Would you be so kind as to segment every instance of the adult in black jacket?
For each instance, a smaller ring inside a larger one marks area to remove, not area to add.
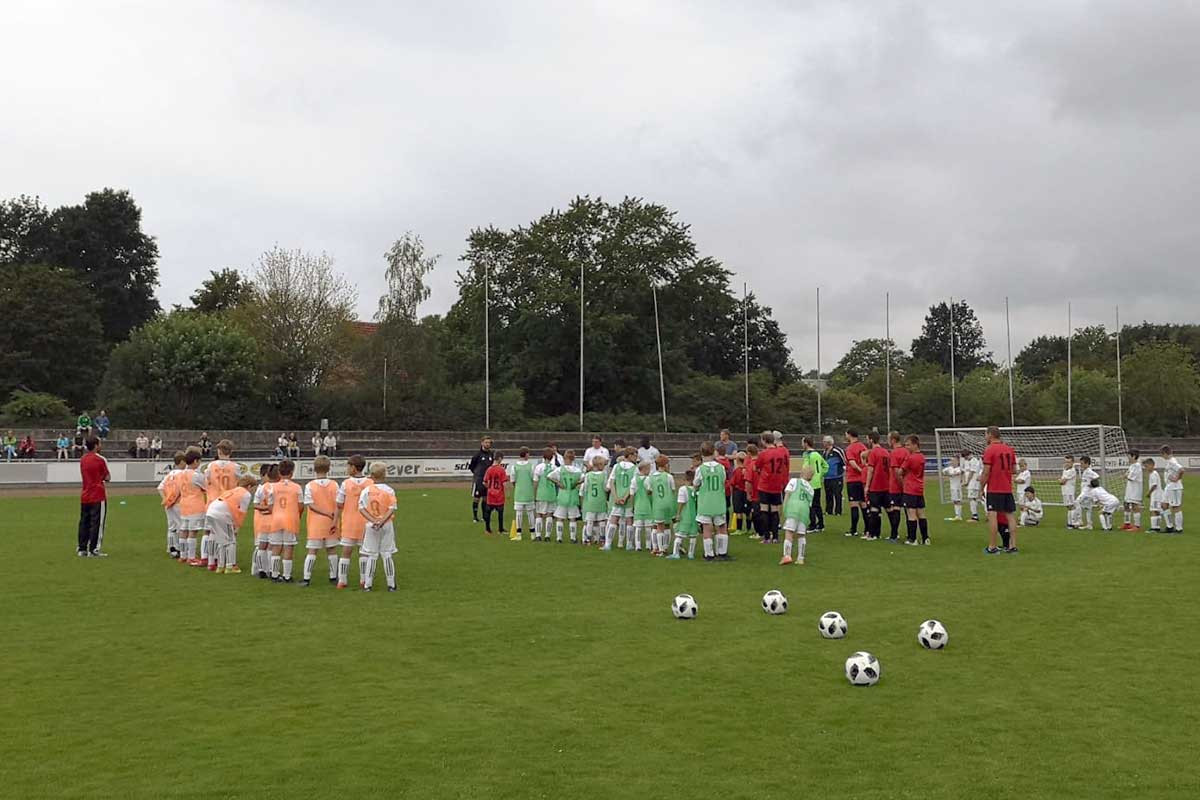
[[[474,522],[480,522],[479,513],[480,502],[486,495],[486,488],[483,482],[484,475],[493,462],[494,458],[491,437],[484,437],[481,441],[480,449],[472,458],[469,463],[469,469],[473,475],[472,512]]]

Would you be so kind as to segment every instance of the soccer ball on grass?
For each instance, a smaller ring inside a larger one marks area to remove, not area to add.
[[[851,655],[845,662],[845,674],[850,683],[857,686],[869,686],[874,685],[878,682],[881,675],[881,666],[877,658],[867,652],[860,651]]]
[[[671,609],[674,616],[678,619],[693,619],[697,616],[698,610],[698,606],[694,598],[689,594],[678,594],[672,602]]]
[[[765,613],[772,615],[779,615],[785,613],[788,607],[788,602],[786,597],[779,589],[772,589],[765,593],[762,599],[761,604]]]
[[[936,650],[944,648],[948,642],[948,632],[942,623],[935,619],[925,620],[920,626],[917,636],[919,642],[925,649]]]
[[[848,628],[847,623],[840,613],[833,611],[827,611],[820,617],[818,625],[820,633],[824,638],[831,639],[838,639],[846,637]]]

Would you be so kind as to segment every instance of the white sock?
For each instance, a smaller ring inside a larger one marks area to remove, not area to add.
[[[557,541],[561,542],[563,539],[564,525],[562,520],[555,520],[556,535]]]
[[[1160,530],[1160,513],[1152,513],[1150,520],[1150,529],[1155,531]]]
[[[683,539],[682,534],[676,533],[674,537],[672,548],[672,556],[679,557]]]
[[[291,559],[283,559],[282,564],[283,569],[282,573],[285,580],[291,580],[293,575],[293,569],[294,561]]]
[[[208,560],[209,550],[208,543],[209,545],[209,536],[205,534],[201,536],[200,547],[200,558],[204,560]]]
[[[386,583],[389,588],[396,588],[396,575],[394,562],[392,556],[386,556],[382,558],[385,574]]]
[[[665,530],[659,532],[659,552],[666,552],[669,536],[669,532]]]
[[[716,549],[718,555],[724,555],[728,553],[729,535],[726,533],[718,533],[715,535]]]
[[[528,530],[533,531],[535,528],[537,521],[535,510],[529,509],[526,513],[529,526]]]
[[[704,553],[705,557],[710,557],[715,556],[713,538],[704,538],[703,543]]]
[[[569,520],[568,524],[569,530],[569,537],[571,542],[574,543],[576,541],[578,529],[578,524],[576,520]]]
[[[312,573],[316,562],[316,553],[310,551],[306,556],[303,565],[302,571],[303,581],[310,581],[312,577]]]
[[[693,535],[694,536],[689,537],[688,552],[688,558],[691,559],[694,557],[695,550],[697,538]]]
[[[806,534],[798,534],[797,539],[797,552],[798,560],[803,561],[806,555]]]
[[[785,538],[783,549],[783,554],[785,558],[789,558],[792,556],[793,548],[793,541],[789,538]]]
[[[237,566],[237,547],[236,542],[225,546],[226,552],[225,559],[226,567],[233,567]]]
[[[1133,526],[1140,528],[1142,520],[1142,512],[1133,512]]]
[[[1113,515],[1102,511],[1100,515],[1101,528],[1104,530],[1111,530],[1112,524],[1112,519]]]
[[[1183,514],[1182,510],[1176,512],[1174,512],[1175,522],[1175,527],[1177,531],[1183,531]]]
[[[338,571],[337,575],[339,583],[344,585],[348,583],[349,558],[343,558],[338,559]]]
[[[367,566],[368,558],[364,556],[360,552],[358,561],[360,581],[360,585],[364,583],[364,576]]]
[[[282,559],[280,555],[274,554],[272,552],[270,560],[270,577],[274,578],[279,577],[282,563]]]
[[[196,549],[197,541],[194,537],[187,540],[188,546],[188,559],[191,560],[196,558]]]
[[[626,546],[628,531],[627,517],[621,516],[618,521],[618,546],[622,547]]]
[[[610,520],[606,526],[604,537],[605,543],[604,545],[606,549],[612,546],[614,537],[616,536],[617,530],[617,524]]]
[[[377,556],[369,556],[364,559],[365,563],[364,576],[363,580],[364,588],[369,588],[373,587],[373,581],[377,566]]]
[[[542,535],[543,525],[543,521],[541,517],[539,517],[534,520],[534,539],[540,539]]]
[[[971,516],[973,517],[977,516],[977,501],[973,499],[968,501]]]
[[[954,510],[955,518],[961,520],[962,518],[962,503],[958,503],[954,505]]]

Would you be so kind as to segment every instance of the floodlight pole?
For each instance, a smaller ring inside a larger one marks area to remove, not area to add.
[[[891,349],[890,328],[890,291],[885,296],[885,391],[886,423],[887,431],[890,432],[892,428],[891,424],[890,393],[890,353]]]
[[[956,411],[955,349],[954,344],[955,333],[954,318],[954,298],[951,296],[949,310],[950,327],[949,342],[949,360],[951,383],[951,407],[952,426],[957,426]]]
[[[489,282],[489,264],[485,259],[484,266],[484,283],[485,305],[484,333],[485,343],[485,430],[490,430],[490,332],[489,327],[490,305]]]
[[[656,344],[659,372],[660,392],[663,426],[663,431],[667,433],[667,414],[665,396],[665,384],[663,368],[659,316],[657,299],[656,284],[652,281],[652,292],[654,311]]]
[[[1013,385],[1013,372],[1011,338],[1011,329],[1009,311],[1009,299],[1006,295],[1005,300],[1006,334],[1007,346],[1008,376],[1008,386],[1010,409],[1010,425],[1015,426],[1015,411]]]
[[[1116,367],[1117,389],[1118,415],[1118,426],[1123,427],[1122,375],[1121,372],[1121,332],[1119,312],[1119,304],[1115,309],[1116,339],[1116,356],[1117,360]]]
[[[1072,424],[1072,348],[1073,332],[1071,312],[1071,303],[1068,301],[1067,316],[1068,327],[1067,348],[1067,425]]]
[[[817,431],[819,435],[823,432],[822,420],[822,403],[821,342],[820,333],[821,329],[820,320],[820,286],[816,287],[816,363],[817,373],[816,377],[817,411]]]
[[[748,349],[748,295],[747,284],[743,282],[743,296],[744,370],[745,412],[745,433],[748,437],[750,433],[750,391]]]

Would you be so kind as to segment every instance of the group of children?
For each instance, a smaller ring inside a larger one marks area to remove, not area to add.
[[[237,561],[237,537],[247,515],[251,513],[254,541],[252,575],[282,583],[293,583],[295,553],[303,525],[306,555],[303,563],[301,585],[311,585],[314,568],[322,552],[328,560],[329,581],[341,589],[348,587],[350,562],[357,549],[359,586],[366,592],[372,589],[378,559],[382,560],[388,592],[396,590],[394,517],[397,505],[394,490],[384,482],[387,467],[379,462],[368,467],[362,455],[352,455],[347,462],[348,477],[340,485],[328,477],[332,464],[327,456],[318,456],[313,463],[315,478],[302,486],[294,481],[295,465],[289,460],[261,465],[258,477],[248,473],[233,460],[234,446],[228,439],[217,443],[217,458],[202,468],[199,447],[175,453],[174,466],[157,486],[167,518],[167,551],[178,562],[224,574],[241,574]]]
[[[1141,531],[1143,508],[1148,506],[1151,532],[1181,533],[1183,529],[1182,498],[1182,467],[1169,446],[1160,449],[1165,468],[1160,476],[1154,457],[1142,458],[1138,449],[1129,450],[1123,499],[1119,499],[1105,487],[1089,456],[1081,456],[1077,461],[1071,454],[1064,457],[1063,468],[1059,477],[1062,504],[1067,510],[1066,529],[1093,530],[1093,513],[1098,509],[1101,530],[1112,530],[1116,511],[1122,511],[1121,531]],[[982,503],[980,480],[983,465],[978,455],[964,450],[941,471],[947,476],[954,513],[947,521],[963,521],[963,490],[965,485],[971,522],[979,522],[978,505]],[[1014,478],[1014,491],[1019,509],[1018,526],[1038,526],[1044,518],[1043,502],[1032,485],[1032,474],[1025,459],[1018,459],[1018,472]]]

